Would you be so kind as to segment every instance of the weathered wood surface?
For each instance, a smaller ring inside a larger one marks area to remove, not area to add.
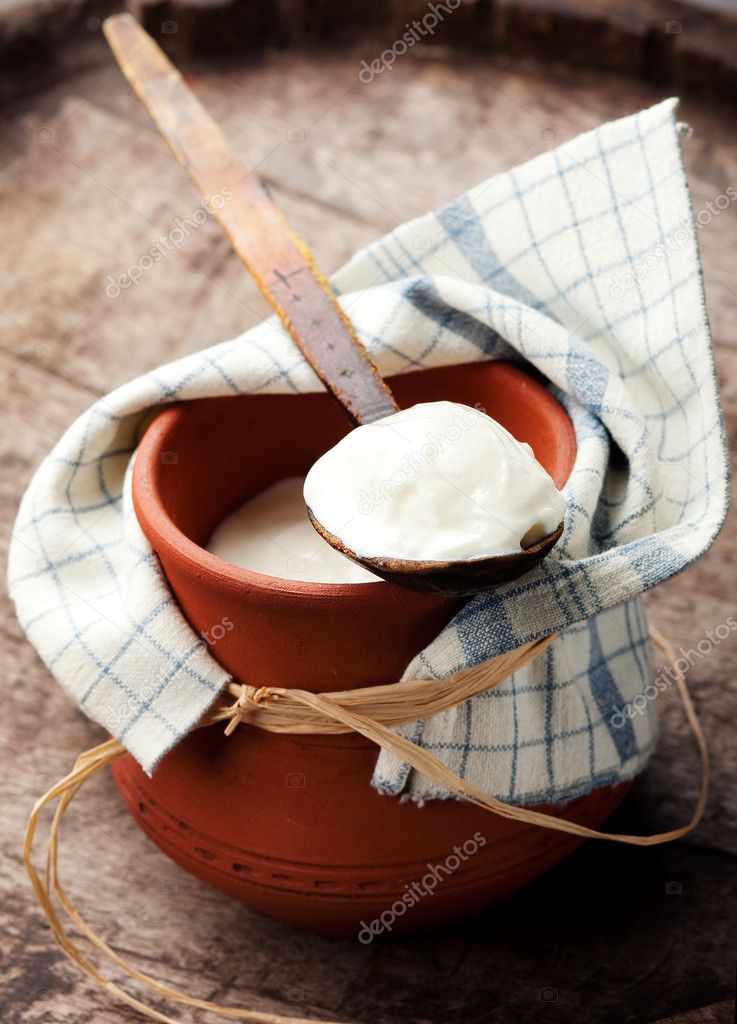
[[[642,851],[591,843],[567,863],[505,905],[449,930],[383,946],[315,939],[258,917],[184,875],[146,842],[124,813],[109,777],[97,780],[70,813],[61,856],[66,880],[94,925],[146,968],[198,995],[263,1009],[381,1024],[523,1023],[540,1020],[647,1022],[707,1007],[679,1022],[729,1020],[737,942],[737,744],[737,640],[730,638],[697,664],[689,675],[716,762],[708,817],[688,843]],[[106,296],[107,275],[120,275],[197,207],[196,197],[102,48],[87,70],[11,112],[0,145],[0,198],[4,243],[0,279],[1,511],[9,532],[15,507],[35,465],[64,429],[95,397],[152,366],[245,329],[267,312],[262,300],[212,223],[191,231],[184,244],[114,299]],[[657,90],[612,79],[476,64],[406,59],[366,87],[357,82],[358,55],[272,55],[247,67],[201,71],[190,79],[237,147],[258,168],[327,271],[389,227],[456,195],[471,184],[592,126],[657,100]],[[21,832],[32,799],[69,767],[76,753],[102,737],[64,698],[26,643],[5,598],[0,609],[0,662],[7,691],[0,726],[3,790],[0,926],[0,1019],[6,1024],[137,1021],[81,979],[56,950],[32,899],[20,860]],[[734,613],[737,523],[734,517],[705,561],[649,597],[654,622],[687,648]],[[669,695],[662,698],[663,742],[651,767],[617,816],[619,829],[652,828],[686,820],[697,792],[696,759],[679,709]],[[706,284],[731,439],[737,435],[736,211],[731,205],[701,230]],[[697,211],[737,180],[737,150],[730,121],[691,101],[682,112],[696,130],[685,151]]]
[[[222,57],[258,53],[269,47],[301,47],[326,44],[361,45],[379,53],[409,32],[410,45],[429,50],[452,49],[456,54],[495,53],[538,60],[546,68],[551,62],[615,72],[734,105],[737,82],[737,12],[731,0],[488,0],[466,0],[431,4],[424,0],[138,0],[127,0],[126,7],[175,56]],[[32,77],[62,75],[70,45],[85,48],[104,17],[123,4],[103,0],[0,0],[0,92],[22,93]]]
[[[733,1001],[726,1001],[721,1003],[706,1007],[658,1022],[658,1024],[732,1024],[735,1016],[734,1012],[735,1008]]]

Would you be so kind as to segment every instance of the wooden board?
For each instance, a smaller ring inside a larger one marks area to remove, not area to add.
[[[707,819],[690,841],[663,849],[633,850],[593,844],[503,907],[441,932],[383,946],[319,940],[258,917],[182,874],[144,840],[124,813],[108,776],[95,782],[70,813],[62,854],[64,876],[94,925],[124,954],[195,994],[261,1009],[375,1024],[524,1024],[547,1017],[576,1022],[679,1020],[724,1022],[732,1011],[737,920],[737,748],[737,640],[729,638],[689,674],[715,758],[715,778]],[[68,424],[97,396],[157,364],[241,331],[264,316],[265,305],[212,224],[190,232],[184,244],[114,300],[105,295],[110,275],[119,275],[196,208],[196,197],[101,46],[66,82],[11,109],[0,146],[0,204],[4,243],[0,277],[0,415],[0,512],[9,532],[17,503],[34,467]],[[486,61],[406,58],[367,88],[356,79],[362,52],[337,54],[271,54],[242,67],[196,70],[190,80],[243,155],[260,170],[325,269],[333,270],[358,247],[399,222],[449,199],[473,183],[597,124],[655,101],[663,95],[657,88],[560,70],[547,73]],[[0,608],[0,662],[7,691],[0,728],[4,804],[0,874],[0,1019],[6,1024],[137,1021],[83,981],[57,951],[32,900],[20,859],[21,832],[32,798],[68,768],[77,752],[102,738],[55,686],[23,637],[6,598]],[[737,522],[733,516],[709,557],[647,599],[653,620],[679,644],[689,647],[734,612]],[[647,829],[686,820],[696,794],[696,761],[681,714],[669,696],[662,699],[663,738],[657,757],[618,815],[618,829]],[[737,437],[737,211],[730,205],[701,230],[706,286],[731,439]],[[681,112],[695,129],[685,151],[697,211],[737,180],[737,145],[730,120],[691,100]]]

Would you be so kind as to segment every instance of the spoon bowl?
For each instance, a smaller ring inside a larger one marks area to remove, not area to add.
[[[428,593],[452,596],[470,596],[496,585],[508,582],[529,572],[550,552],[562,535],[564,523],[560,523],[554,532],[533,545],[513,553],[469,559],[441,561],[359,556],[320,523],[308,506],[308,514],[314,528],[323,539],[343,555],[387,581]]]

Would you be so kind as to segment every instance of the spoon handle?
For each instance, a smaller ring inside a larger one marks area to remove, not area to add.
[[[118,14],[107,19],[102,29],[122,70],[154,122],[228,236],[234,248],[308,362],[354,423],[366,423],[398,411],[397,404],[340,306],[326,278],[320,273],[308,248],[295,233],[257,175],[235,154],[221,131],[157,44],[129,14]],[[210,204],[211,197],[228,189],[233,195],[216,209]]]

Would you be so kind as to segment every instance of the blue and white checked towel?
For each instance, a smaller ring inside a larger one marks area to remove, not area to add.
[[[656,730],[653,703],[623,724],[614,712],[646,689],[650,670],[641,593],[698,559],[715,537],[727,510],[725,446],[690,206],[672,100],[590,132],[516,169],[497,175],[438,211],[405,225],[358,254],[333,279],[344,307],[384,374],[499,357],[531,363],[548,378],[573,415],[578,439],[578,457],[567,489],[566,533],[552,555],[535,573],[475,598],[407,670],[407,676],[440,677],[553,630],[564,631],[550,652],[495,691],[402,732],[497,797],[522,803],[560,801],[638,773],[652,749]],[[153,406],[202,396],[317,390],[319,382],[280,327],[270,320],[239,338],[160,368],[114,391],[75,422],[38,470],[22,502],[9,553],[9,585],[19,619],[49,669],[85,712],[121,740],[148,771],[198,721],[227,679],[180,613],[131,509],[131,456]],[[374,782],[381,790],[420,798],[443,795],[391,756],[380,754]]]

